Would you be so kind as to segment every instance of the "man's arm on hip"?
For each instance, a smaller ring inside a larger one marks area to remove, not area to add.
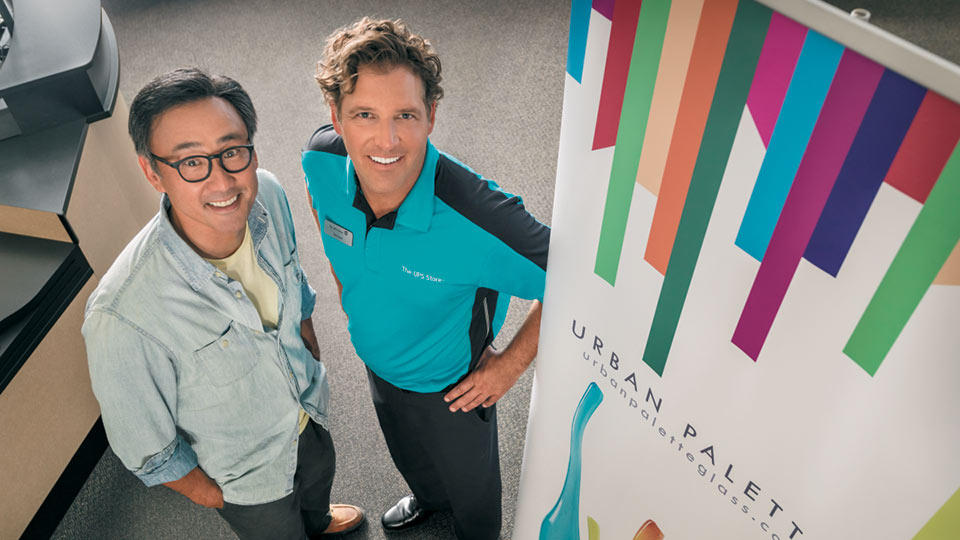
[[[530,364],[537,353],[542,306],[541,302],[534,300],[526,317],[517,333],[506,348],[499,352],[490,347],[485,350],[476,369],[444,396],[444,401],[451,402],[450,407],[451,412],[461,411],[468,412],[479,406],[490,407],[512,387]]]

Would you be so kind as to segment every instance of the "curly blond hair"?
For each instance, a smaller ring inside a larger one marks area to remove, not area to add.
[[[366,17],[335,32],[327,39],[322,58],[318,63],[315,77],[321,88],[327,101],[339,111],[343,96],[352,92],[355,86],[358,68],[367,65],[382,67],[408,66],[422,80],[425,92],[424,99],[427,110],[442,97],[440,60],[429,41],[414,33],[400,20],[375,20]]]

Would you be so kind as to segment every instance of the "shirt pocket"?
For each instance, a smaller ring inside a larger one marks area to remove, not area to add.
[[[194,352],[195,359],[210,384],[216,387],[224,387],[232,384],[248,375],[256,367],[259,355],[254,352],[256,348],[249,337],[243,329],[239,328],[235,321],[231,321],[224,333],[215,340]]]

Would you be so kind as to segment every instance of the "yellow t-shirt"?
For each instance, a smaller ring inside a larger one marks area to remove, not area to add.
[[[247,295],[257,310],[263,325],[266,329],[276,329],[279,315],[278,304],[278,287],[272,279],[258,264],[252,242],[249,226],[247,226],[240,246],[234,253],[223,259],[205,259],[231,278],[241,283]],[[310,418],[301,407],[299,419],[299,432],[303,432]]]

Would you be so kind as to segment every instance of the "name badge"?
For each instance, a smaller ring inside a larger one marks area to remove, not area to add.
[[[324,229],[327,235],[328,235],[343,243],[349,247],[352,247],[353,233],[349,230],[337,224],[328,218],[324,221]]]

